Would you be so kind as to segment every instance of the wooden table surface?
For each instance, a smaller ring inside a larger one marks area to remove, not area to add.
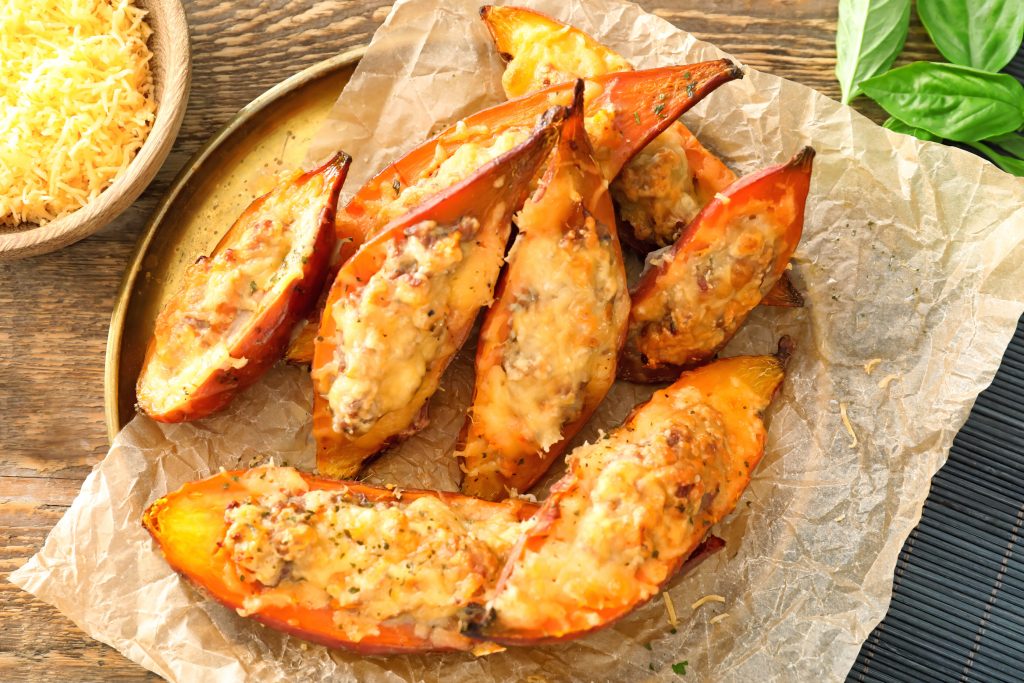
[[[243,105],[284,78],[340,51],[367,43],[388,12],[390,3],[376,0],[231,0],[185,0],[193,47],[194,71],[190,104],[177,143],[156,181],[131,209],[103,231],[58,253],[0,265],[0,681],[130,681],[159,679],[104,645],[92,640],[52,608],[7,582],[5,577],[38,550],[48,532],[70,504],[92,465],[103,457],[108,447],[103,418],[103,363],[108,324],[119,280],[144,222],[184,161]],[[837,0],[641,0],[640,5],[739,57],[748,65],[806,84],[838,99],[839,91],[833,74]],[[914,24],[902,61],[938,58],[920,25]],[[881,111],[861,99],[856,106],[877,121],[885,119]]]

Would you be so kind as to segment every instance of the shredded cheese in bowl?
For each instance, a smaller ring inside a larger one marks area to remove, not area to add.
[[[152,31],[144,21],[145,12],[134,6],[131,0],[4,0],[0,18],[0,224],[45,223],[82,207],[106,189],[127,167],[143,144],[154,122],[156,105],[147,41]]]

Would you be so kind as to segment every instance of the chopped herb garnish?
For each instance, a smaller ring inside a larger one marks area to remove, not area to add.
[[[655,106],[654,109],[654,113],[660,118],[664,118],[667,116],[662,113],[665,108],[665,104],[662,103]]]
[[[641,119],[639,113],[636,111],[634,111],[633,116],[635,121],[637,125],[641,125]]]
[[[696,87],[696,83],[689,83],[686,89],[686,93],[688,97],[692,97],[695,91]]]
[[[245,577],[243,574],[239,574],[239,581],[243,582],[245,581]]]
[[[674,663],[671,667],[673,672],[681,676],[685,675],[688,664],[688,660],[683,660],[685,661]]]
[[[643,644],[643,647],[649,651],[653,650],[652,644],[649,642]]]
[[[256,282],[251,280],[249,284],[250,288],[250,293],[254,293],[256,292],[258,288]]]
[[[356,587],[350,587],[347,591],[351,594],[359,593],[360,589]]]
[[[230,487],[229,483],[225,483],[222,485],[222,489],[226,490]]]
[[[401,190],[401,184],[400,179],[396,177],[392,183],[392,187],[396,195],[400,194]]]
[[[308,264],[308,260],[309,260],[307,256],[302,256],[301,261],[303,265]]]

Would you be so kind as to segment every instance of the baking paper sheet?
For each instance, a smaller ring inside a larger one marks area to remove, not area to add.
[[[204,599],[169,570],[138,522],[146,505],[169,490],[217,470],[266,461],[312,467],[308,378],[297,368],[279,367],[222,415],[191,425],[167,426],[136,418],[119,436],[39,553],[10,579],[56,606],[89,634],[172,681],[419,680],[676,680],[671,663],[688,660],[687,680],[742,681],[841,680],[866,637],[886,611],[897,554],[918,517],[932,476],[943,461],[977,394],[990,382],[1024,305],[1024,182],[965,152],[886,131],[851,110],[805,87],[749,69],[744,80],[724,85],[683,118],[708,146],[742,174],[785,160],[806,143],[818,150],[803,240],[792,275],[808,299],[803,310],[758,309],[726,352],[771,352],[783,332],[798,343],[782,395],[771,410],[767,455],[736,512],[716,528],[728,547],[669,588],[681,624],[671,630],[661,596],[613,627],[570,644],[515,650],[479,659],[467,655],[362,657],[309,645],[260,626]],[[342,146],[356,159],[348,190],[438,127],[501,99],[501,67],[471,1],[412,0],[396,4],[331,115],[311,159]],[[643,68],[723,57],[721,52],[628,3],[611,0],[520,0],[591,32]],[[369,477],[398,484],[452,488],[456,469],[449,455],[471,387],[472,366],[464,352],[431,405],[431,428],[378,460]],[[615,424],[648,390],[618,384],[584,435]],[[692,610],[691,604],[708,593],[726,598]],[[840,417],[845,409],[852,436]]]

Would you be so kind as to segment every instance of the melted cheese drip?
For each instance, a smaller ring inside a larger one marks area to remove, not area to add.
[[[245,367],[249,359],[232,356],[233,346],[257,321],[261,309],[273,302],[303,273],[303,261],[313,244],[320,222],[324,181],[320,174],[307,179],[299,188],[287,180],[280,185],[282,189],[266,198],[256,216],[244,217],[250,223],[229,247],[208,258],[204,257],[187,270],[183,287],[161,312],[156,327],[166,333],[155,335],[155,352],[143,375],[145,385],[149,387],[154,410],[159,411],[181,403],[216,370]]]
[[[330,381],[325,393],[332,411],[334,430],[351,435],[361,435],[370,430],[383,415],[408,405],[442,350],[450,341],[449,319],[455,308],[454,276],[470,258],[475,246],[473,238],[480,225],[476,220],[467,219],[455,226],[438,226],[433,222],[422,223],[409,229],[407,239],[389,245],[386,260],[369,281],[352,296],[339,299],[330,312],[336,325],[337,342],[334,359],[319,370],[315,379]]]
[[[775,278],[769,277],[779,252],[785,245],[777,236],[774,223],[768,219],[763,204],[757,202],[747,211],[732,218],[721,237],[702,249],[678,253],[658,276],[651,294],[634,299],[627,345],[638,351],[645,365],[686,365],[709,357],[728,339],[767,292],[774,286]]]
[[[270,490],[226,511],[227,530],[223,546],[231,559],[225,570],[229,581],[257,582],[264,588],[245,599],[245,612],[256,613],[266,604],[295,604],[309,609],[332,608],[335,622],[353,642],[378,633],[380,624],[393,620],[412,620],[418,627],[456,629],[460,610],[471,603],[486,600],[496,584],[498,574],[525,522],[518,522],[509,508],[489,507],[483,515],[455,509],[435,496],[422,496],[407,502],[374,503],[348,491],[308,490],[304,484]]]
[[[151,32],[144,20],[145,13],[127,0],[6,0],[0,13],[0,131],[5,132],[0,140],[0,225],[27,222],[47,222],[82,207],[108,187],[126,169],[144,143],[155,118],[156,104],[149,61],[153,56],[146,44]]]
[[[601,610],[627,606],[649,598],[669,576],[677,560],[689,554],[710,525],[710,513],[722,482],[729,476],[730,458],[708,455],[725,452],[729,447],[722,415],[705,402],[697,389],[687,388],[670,397],[666,409],[645,407],[636,423],[595,444],[580,446],[569,457],[570,474],[560,485],[572,482],[553,510],[546,506],[537,519],[551,513],[554,519],[539,550],[525,550],[493,605],[504,628],[529,630],[543,624],[548,635],[598,626],[608,618]]]

